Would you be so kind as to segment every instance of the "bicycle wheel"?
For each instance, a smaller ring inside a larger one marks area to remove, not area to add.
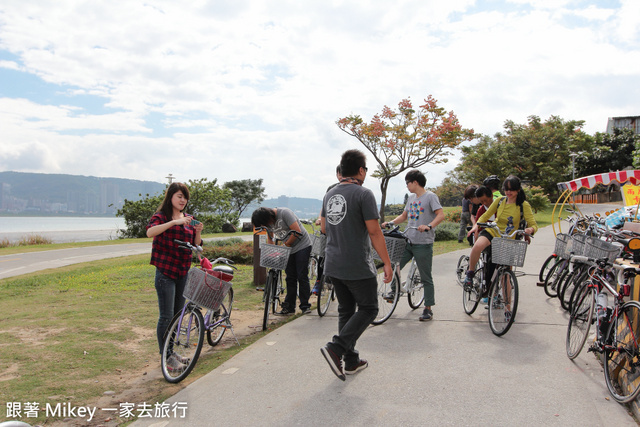
[[[555,264],[558,257],[556,254],[551,254],[545,261],[542,265],[539,274],[539,281],[540,283],[544,283],[548,274],[550,270]],[[555,296],[553,295],[548,295],[551,296]]]
[[[575,289],[571,313],[567,329],[566,344],[566,352],[569,359],[575,359],[580,353],[588,336],[593,317],[595,302],[596,289],[588,282]]]
[[[226,330],[226,327],[229,321],[232,309],[233,297],[233,289],[231,288],[223,300],[219,308],[215,312],[211,313],[209,320],[209,324],[214,326],[210,326],[207,330],[207,340],[210,346],[216,346],[221,340]],[[222,320],[226,318],[228,320]]]
[[[326,276],[322,276],[321,283],[319,286],[318,293],[317,312],[320,317],[324,316],[327,312],[331,302],[334,298],[334,289],[330,279]]]
[[[269,323],[269,316],[272,303],[273,294],[276,286],[277,286],[277,272],[271,268],[268,273],[267,278],[264,289],[264,308],[262,328],[263,331],[267,330]]]
[[[459,259],[457,264],[456,271],[456,275],[457,283],[461,286],[463,286],[466,275],[469,265],[469,255],[462,255]]]
[[[162,372],[165,379],[171,383],[176,383],[186,378],[193,369],[201,352],[204,340],[204,323],[202,315],[198,307],[193,304],[189,303],[185,309],[175,315],[164,337],[164,341],[161,362]]]
[[[413,309],[417,309],[421,306],[424,301],[424,290],[423,286],[417,266],[413,265],[413,274],[408,278],[406,283],[407,289],[408,302],[409,306]]]
[[[489,296],[489,309],[488,314],[490,327],[493,333],[497,336],[502,336],[509,330],[513,323],[517,312],[518,296],[518,285],[517,280],[513,272],[508,269],[503,269],[493,282]]]
[[[466,314],[470,315],[474,313],[482,297],[482,291],[484,276],[484,268],[480,268],[476,270],[476,273],[473,278],[473,285],[471,289],[467,291],[463,290],[463,307]],[[482,265],[479,260],[478,266]]]
[[[397,305],[401,289],[400,278],[397,270],[394,265],[394,271],[392,280],[388,283],[384,283],[383,278],[384,278],[384,274],[380,268],[377,276],[378,286],[378,306],[379,310],[377,316],[371,323],[374,325],[380,325],[390,318]],[[393,298],[387,299],[390,295]]]
[[[557,259],[547,272],[544,278],[544,290],[546,295],[550,297],[557,297],[558,293],[558,280],[561,274],[565,269],[564,267],[567,261],[562,258],[557,258]]]
[[[561,304],[562,307],[569,312],[571,312],[571,297],[576,287],[583,283],[587,280],[587,271],[586,266],[580,265],[579,267],[575,268],[573,272],[572,271],[568,277],[567,275],[566,283],[563,287],[561,295],[559,295]]]
[[[279,307],[281,307],[281,303],[280,299],[284,292],[282,281],[282,272],[278,270],[276,277],[275,286],[272,290],[272,294],[271,303],[272,313],[274,314],[278,312]],[[295,306],[291,308],[295,310]]]
[[[616,318],[612,320],[609,330],[609,339],[604,354],[604,365],[605,380],[610,393],[615,400],[621,403],[626,403],[634,400],[640,391],[640,350],[638,344],[640,337],[640,304],[636,301],[629,301],[622,306]]]
[[[569,269],[568,265],[565,267],[563,267],[563,271],[558,275],[556,288],[557,292],[557,296],[560,301],[562,307],[562,299],[563,291],[566,285],[568,280],[571,273],[570,269]]]

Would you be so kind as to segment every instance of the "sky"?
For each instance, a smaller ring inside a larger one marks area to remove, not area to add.
[[[345,149],[365,149],[359,141],[338,129],[336,120],[355,113],[368,122],[386,106],[394,108],[406,97],[417,105],[431,94],[446,111],[454,111],[462,126],[489,136],[501,131],[506,120],[524,124],[532,114],[545,120],[554,115],[567,120],[584,120],[586,133],[605,132],[608,117],[640,115],[640,0],[601,1],[541,0],[413,0],[379,1],[349,0],[109,1],[100,0],[2,0],[0,8],[0,171],[74,174],[167,182],[169,173],[180,182],[205,178],[223,183],[233,180],[262,178],[268,199],[281,196],[319,198],[335,180],[335,167]],[[444,164],[421,166],[430,187],[436,187],[459,160],[458,151]],[[402,174],[391,181],[386,202],[402,203],[406,191]],[[364,183],[380,198],[379,182],[370,176]],[[376,163],[369,154],[368,167]]]

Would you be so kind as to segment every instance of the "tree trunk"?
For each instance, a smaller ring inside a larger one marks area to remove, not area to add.
[[[385,215],[386,195],[390,178],[386,176],[381,178],[380,183],[381,196],[380,207],[380,219],[379,221],[381,225],[385,220]]]

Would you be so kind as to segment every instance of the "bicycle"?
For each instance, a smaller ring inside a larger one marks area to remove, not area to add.
[[[310,283],[313,283],[316,290],[317,300],[316,309],[319,316],[322,317],[326,314],[332,301],[336,300],[335,293],[331,279],[324,274],[324,266],[326,242],[326,235],[315,229],[313,222],[302,220],[301,223],[310,224],[314,233],[310,235],[312,246],[311,255],[309,261],[309,273]]]
[[[388,283],[384,283],[381,273],[378,276],[378,286],[379,312],[377,317],[371,323],[375,325],[380,325],[390,318],[394,311],[402,294],[407,293],[409,306],[413,309],[419,308],[424,300],[423,285],[421,281],[415,258],[412,259],[407,276],[407,280],[402,283],[401,279],[400,262],[404,253],[405,246],[409,240],[406,234],[407,230],[412,229],[417,229],[417,227],[406,227],[404,231],[399,231],[399,226],[391,227],[387,225],[387,230],[384,231],[385,241],[391,262],[394,266],[394,272],[392,280]],[[381,261],[381,260],[374,250],[374,259]]]
[[[295,230],[290,230],[281,238],[277,238],[274,245],[266,242],[260,242],[260,266],[264,267],[268,269],[263,298],[264,306],[262,329],[264,331],[268,329],[270,312],[275,314],[281,304],[280,297],[284,292],[282,276],[282,271],[286,268],[291,250],[291,248],[283,245],[278,245],[278,243],[285,241],[293,234],[299,237],[303,235]],[[270,232],[266,227],[257,227],[255,232],[265,231]]]
[[[456,269],[457,281],[463,286],[463,305],[466,313],[470,315],[474,312],[483,295],[487,295],[488,301],[488,315],[490,328],[494,335],[499,336],[506,334],[511,327],[516,317],[519,293],[517,279],[512,267],[523,267],[528,243],[524,240],[516,240],[512,238],[519,235],[533,237],[522,230],[517,229],[510,233],[501,233],[496,223],[477,223],[482,227],[495,229],[499,232],[501,237],[493,238],[491,242],[491,262],[485,257],[482,268],[476,268],[472,285],[467,287],[464,286],[464,277],[468,268],[468,256],[466,260],[466,266],[464,256],[459,259]],[[491,263],[495,265],[495,270],[492,276],[491,284],[488,288],[488,270]]]
[[[592,324],[596,325],[596,336],[588,351],[602,354],[605,382],[610,393],[617,402],[626,403],[635,399],[640,392],[640,349],[638,343],[640,339],[640,303],[632,300],[624,303],[624,298],[630,295],[631,287],[630,283],[640,271],[634,267],[613,264],[621,248],[610,243],[593,239],[587,242],[592,256],[577,256],[591,264],[590,277],[575,293],[567,331],[566,344],[567,355],[571,360],[575,359],[582,350]],[[609,295],[613,296],[613,306],[609,306]],[[613,270],[618,270],[617,275],[612,274]],[[597,309],[596,320],[592,318]]]
[[[178,383],[188,376],[195,366],[201,352],[204,340],[205,330],[208,343],[212,346],[216,346],[221,340],[226,330],[230,329],[237,344],[240,345],[234,332],[230,318],[233,302],[233,294],[232,283],[234,266],[232,261],[225,258],[218,258],[212,262],[205,258],[201,258],[202,248],[180,240],[173,240],[178,246],[190,250],[196,254],[200,262],[200,268],[191,268],[188,274],[187,281],[183,295],[187,300],[181,311],[175,315],[164,335],[161,362],[163,376],[169,383]],[[207,311],[204,317],[201,311],[204,307]]]

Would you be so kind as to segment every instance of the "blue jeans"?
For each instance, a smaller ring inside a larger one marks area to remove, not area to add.
[[[162,353],[163,341],[164,334],[170,325],[170,323],[175,314],[181,311],[185,303],[185,299],[183,294],[187,279],[186,275],[177,279],[172,279],[162,273],[156,268],[155,283],[155,287],[157,292],[159,309],[159,317],[157,325],[157,336],[160,353]]]
[[[343,280],[331,277],[338,303],[338,335],[333,336],[332,342],[326,345],[339,356],[344,356],[345,365],[355,365],[359,359],[359,354],[355,347],[357,340],[375,318],[378,312],[377,280],[375,276],[371,278],[359,280]]]
[[[400,263],[401,269],[410,261],[412,257],[415,258],[417,266],[423,286],[424,294],[424,304],[426,308],[435,305],[435,298],[434,285],[432,276],[433,244],[413,244],[407,243],[405,250]]]
[[[296,297],[299,291],[300,305],[300,309],[303,310],[311,307],[309,300],[311,294],[308,273],[308,267],[311,250],[311,246],[310,246],[290,255],[288,261],[285,271],[286,275],[285,281],[287,290],[285,299],[281,307],[291,311],[295,311],[296,303]]]

